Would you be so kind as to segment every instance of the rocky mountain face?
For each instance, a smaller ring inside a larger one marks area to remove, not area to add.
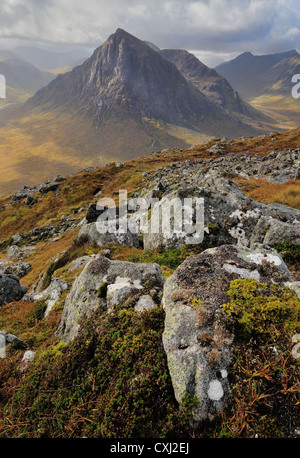
[[[103,119],[113,116],[130,114],[139,118],[148,116],[162,119],[167,122],[180,123],[196,123],[201,115],[209,111],[210,104],[205,97],[188,85],[175,66],[162,59],[159,55],[143,42],[122,30],[118,29],[101,47],[96,50],[91,58],[68,74],[58,78],[47,88],[38,92],[30,102],[34,104],[41,104],[49,102],[55,105],[70,106],[70,104],[96,119],[99,125]]]
[[[91,58],[68,74],[62,75],[45,88],[41,90],[28,102],[34,106],[60,107],[65,110],[74,110],[91,117],[98,127],[106,119],[130,116],[137,120],[151,118],[175,125],[185,127],[200,132],[209,133],[239,129],[247,130],[247,126],[229,114],[224,113],[219,107],[223,103],[217,102],[215,97],[208,98],[206,94],[189,83],[175,65],[165,58],[166,54],[162,52],[158,53],[146,44],[123,30],[118,29],[115,34],[111,35],[105,43],[95,51]],[[242,103],[232,89],[231,100],[235,99],[236,110],[242,111]],[[230,87],[223,82],[224,89],[230,92]],[[224,99],[228,98],[225,93]],[[207,93],[210,89],[206,87]],[[248,130],[252,130],[249,125]]]

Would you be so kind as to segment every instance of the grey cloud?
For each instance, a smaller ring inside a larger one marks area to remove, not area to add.
[[[300,14],[297,0],[150,0],[85,0],[79,3],[71,0],[2,0],[0,8],[0,39],[6,37],[38,42],[47,42],[61,44],[80,44],[96,47],[120,26],[139,38],[153,42],[162,48],[172,47],[198,50],[215,54],[241,52],[248,50],[259,53],[269,52],[300,47]]]

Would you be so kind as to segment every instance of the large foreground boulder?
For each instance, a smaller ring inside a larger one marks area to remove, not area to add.
[[[156,264],[138,264],[113,260],[101,254],[100,256],[88,263],[74,283],[69,294],[66,299],[64,308],[60,324],[56,334],[61,340],[67,343],[74,339],[78,333],[80,325],[80,319],[91,316],[94,311],[100,308],[103,310],[109,310],[129,299],[138,312],[154,307],[159,301],[165,279],[162,273],[160,266]]]
[[[166,313],[163,343],[167,358],[169,370],[176,398],[179,403],[188,395],[197,396],[200,405],[194,410],[194,419],[196,423],[212,418],[226,406],[230,390],[228,379],[231,357],[231,353],[234,337],[229,317],[222,310],[220,306],[228,302],[227,292],[231,282],[236,279],[254,279],[261,282],[269,283],[274,282],[282,284],[293,281],[288,269],[279,255],[254,251],[248,249],[230,245],[207,250],[201,254],[189,257],[174,273],[165,283],[163,298],[163,305]]]
[[[17,301],[21,300],[23,296],[24,296],[28,289],[27,287],[20,284],[19,278],[13,275],[9,274],[4,274],[0,273],[0,306],[9,303],[13,301]]]

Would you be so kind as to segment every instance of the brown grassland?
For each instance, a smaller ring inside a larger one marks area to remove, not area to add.
[[[283,437],[287,427],[282,418],[285,411],[288,421],[294,421],[299,403],[299,365],[290,359],[289,333],[279,342],[279,354],[272,353],[270,344],[264,354],[262,347],[252,348],[243,343],[234,360],[236,378],[233,390],[234,404],[231,411],[223,415],[216,425],[206,426],[198,435],[189,429],[189,408],[192,404],[192,398],[179,410],[173,398],[163,352],[160,343],[163,322],[162,311],[155,310],[139,321],[130,310],[117,311],[111,318],[90,323],[81,340],[68,348],[56,341],[54,334],[60,321],[67,290],[46,319],[42,317],[43,303],[27,301],[14,302],[0,308],[0,328],[21,338],[37,353],[36,362],[27,373],[19,364],[23,351],[8,349],[8,359],[0,361],[0,437],[120,437],[153,434],[163,438],[172,433],[176,437],[237,437],[253,437],[256,432],[262,437]],[[50,225],[59,226],[63,215],[82,219],[89,204],[96,201],[95,193],[101,188],[106,197],[116,198],[115,190],[127,189],[129,195],[144,185],[142,181],[144,170],[154,173],[158,168],[173,162],[214,157],[208,150],[218,139],[187,149],[150,154],[129,160],[120,169],[113,164],[98,167],[89,172],[82,171],[65,177],[57,193],[37,194],[37,203],[30,208],[21,201],[8,206],[11,195],[0,198],[0,241],[0,259],[5,258],[10,237],[14,234],[30,232],[33,228]],[[68,266],[72,260],[83,255],[97,253],[102,249],[85,241],[74,241],[78,232],[77,228],[62,234],[56,242],[42,240],[36,243],[36,249],[26,259],[33,268],[22,280],[22,284],[30,287],[40,281],[47,271],[71,283],[80,271],[68,272]],[[267,203],[276,202],[300,209],[300,180],[293,180],[281,185],[275,185],[260,179],[243,180],[233,177],[251,198]],[[110,245],[113,258],[135,262],[159,262],[164,274],[167,278],[187,256],[197,252],[190,247],[179,250],[146,252],[141,249]],[[271,151],[300,147],[300,131],[294,130],[281,133],[276,132],[265,138],[238,139],[228,143],[228,152],[268,155]],[[21,132],[10,127],[15,146],[23,142],[34,157],[41,152],[29,136],[23,136],[27,126],[25,121]],[[133,358],[145,377],[144,385],[138,382],[135,392],[126,374],[131,371]],[[42,156],[46,162],[53,146],[43,150]],[[84,167],[79,156],[77,164],[66,163],[66,167]],[[10,176],[9,167],[1,170],[1,176]],[[44,174],[33,176],[37,183],[43,181]],[[52,269],[57,259],[61,260],[59,267]],[[91,137],[89,147],[92,151],[95,145]],[[1,144],[0,155],[5,155],[5,148]],[[12,157],[10,167],[14,167],[16,159]],[[83,141],[79,132],[76,142]],[[114,367],[111,361],[121,361]],[[62,140],[60,152],[65,147]],[[54,158],[59,159],[57,149]]]

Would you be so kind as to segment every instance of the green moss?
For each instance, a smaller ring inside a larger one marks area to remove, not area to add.
[[[187,257],[191,255],[200,253],[203,251],[203,247],[199,245],[191,246],[193,245],[187,245],[179,249],[167,249],[162,248],[155,251],[149,250],[145,250],[128,258],[129,262],[153,263],[157,263],[161,266],[163,266],[173,270],[177,269],[184,261]]]
[[[283,242],[283,243],[275,245],[274,247],[281,255],[286,263],[290,265],[295,266],[297,269],[300,268],[300,246],[291,243],[285,242]]]
[[[180,409],[175,400],[162,343],[162,334],[164,327],[164,312],[160,307],[140,314],[135,313],[133,308],[117,307],[109,314],[98,311],[83,324],[80,335],[73,343],[66,345],[58,343],[39,351],[23,377],[21,374],[17,387],[7,398],[6,404],[2,407],[3,421],[0,425],[0,437],[91,437],[95,438],[146,437],[186,437],[190,426],[192,409],[195,403],[193,399],[185,399]],[[13,420],[14,428],[9,427]]]
[[[295,332],[299,325],[300,313],[300,302],[293,291],[278,285],[274,285],[262,284],[255,280],[238,280],[232,281],[228,293],[231,302],[220,306],[230,317],[234,318],[236,325],[236,332],[239,337],[247,339],[251,337],[258,338],[264,342],[271,341],[282,331],[283,327],[288,328],[291,332]]]
[[[57,262],[53,262],[48,268],[45,273],[43,280],[43,283],[42,288],[45,289],[50,285],[53,274],[57,268],[57,266],[56,268]]]
[[[44,316],[47,306],[46,302],[42,301],[44,300],[40,300],[35,302],[33,309],[28,313],[27,318],[27,323],[29,326],[33,326],[36,322],[41,320],[45,317]]]
[[[199,307],[202,306],[203,302],[200,300],[193,298],[194,299],[190,299],[191,304],[195,306],[195,307]]]
[[[297,425],[299,398],[299,389],[300,365],[291,353],[291,336],[299,330],[299,324],[300,302],[292,292],[278,285],[263,284],[253,280],[236,280],[231,283],[229,291],[230,302],[222,307],[235,323],[235,344],[231,356],[232,360],[231,371],[231,404],[224,414],[220,430],[219,437],[229,437],[250,438],[256,436],[260,438],[272,438],[291,437]]]
[[[0,250],[5,249],[12,245],[13,241],[13,237],[12,237],[7,240],[0,243]]]
[[[216,235],[220,232],[220,228],[219,226],[214,224],[210,222],[207,223],[207,228],[210,230],[208,231],[214,235]]]
[[[107,295],[107,286],[108,286],[107,282],[103,282],[100,286],[97,291],[97,295],[100,299],[101,298],[105,299]]]

